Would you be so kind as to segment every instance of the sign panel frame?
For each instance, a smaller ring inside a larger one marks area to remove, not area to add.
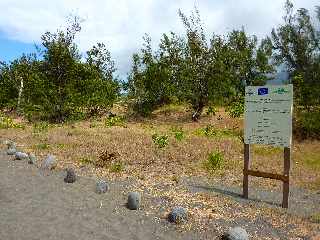
[[[283,182],[283,193],[282,208],[289,208],[289,181],[291,157],[292,131],[293,94],[293,87],[290,83],[289,85],[262,86],[256,87],[246,87],[245,112],[244,152],[243,186],[243,197],[248,199],[249,195],[249,176],[252,176],[279,180]],[[258,171],[254,170],[250,170],[251,159],[250,144],[261,144],[270,145],[275,147],[279,146],[284,148],[284,168],[283,175]]]
[[[246,144],[262,144],[283,147],[290,147],[292,142],[292,122],[293,100],[293,86],[291,85],[261,86],[250,86],[246,87],[245,96],[245,124],[244,139]]]

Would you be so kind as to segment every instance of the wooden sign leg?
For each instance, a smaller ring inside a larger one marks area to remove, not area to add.
[[[289,204],[289,179],[290,171],[291,153],[291,149],[289,148],[284,148],[284,176],[286,177],[286,181],[283,182],[283,196],[282,207],[284,208],[288,208]]]
[[[248,195],[249,179],[248,171],[250,167],[250,160],[251,162],[250,155],[250,145],[248,144],[244,144],[244,160],[243,183],[243,197],[247,199],[248,199]]]

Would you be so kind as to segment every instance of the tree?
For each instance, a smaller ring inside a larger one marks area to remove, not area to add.
[[[149,113],[158,106],[175,100],[188,102],[192,106],[193,110],[192,119],[196,121],[200,116],[204,107],[210,103],[217,103],[227,99],[229,101],[235,99],[239,96],[243,96],[245,85],[263,84],[267,79],[267,74],[273,72],[273,67],[269,62],[272,50],[269,41],[263,40],[259,45],[256,37],[247,36],[244,30],[231,32],[227,37],[215,35],[208,42],[201,22],[199,10],[195,9],[189,18],[179,10],[179,15],[186,30],[186,37],[181,37],[174,33],[164,34],[160,41],[159,48],[154,52],[151,47],[151,39],[147,36],[144,38],[145,42],[140,54],[134,54],[133,59],[133,66],[128,80],[129,96],[133,97],[136,101],[137,110],[141,112]]]
[[[193,120],[197,120],[200,116],[203,109],[209,102],[218,102],[225,98],[229,102],[235,99],[239,102],[239,97],[243,96],[245,85],[260,85],[266,82],[268,74],[273,72],[273,66],[268,62],[272,52],[269,40],[262,40],[259,46],[256,36],[248,37],[244,30],[234,30],[226,37],[215,35],[214,34],[208,45],[203,28],[201,24],[200,15],[197,9],[196,9],[188,19],[180,10],[179,14],[185,26],[187,34],[187,47],[186,62],[183,77],[188,89],[186,97],[187,101],[192,105],[194,112],[192,116]]]
[[[172,99],[175,95],[175,86],[174,67],[168,57],[170,51],[169,49],[174,39],[171,40],[167,35],[164,35],[160,45],[159,51],[154,53],[151,46],[151,39],[147,34],[144,38],[144,44],[140,54],[133,54],[133,64],[131,72],[128,79],[129,96],[135,99],[134,109],[139,113],[143,115],[148,115],[157,107],[163,104],[171,102]]]
[[[111,53],[109,51],[106,47],[104,43],[97,43],[97,45],[92,47],[87,53],[86,64],[79,64],[79,67],[82,67],[82,74],[78,74],[85,79],[82,83],[83,88],[82,95],[82,99],[83,104],[88,108],[89,112],[89,117],[98,114],[101,109],[107,109],[111,107],[116,100],[118,96],[120,88],[119,84],[117,80],[114,76],[115,70],[115,64],[111,57]]]
[[[17,83],[14,78],[13,79],[11,73],[10,69],[10,65],[3,62],[0,62],[0,108],[9,108],[11,109],[15,107],[17,103],[16,101],[18,96],[18,92]]]
[[[87,52],[87,57],[86,61],[90,66],[94,68],[100,73],[102,78],[107,79],[113,79],[114,77],[113,75],[116,70],[115,68],[115,64],[111,57],[111,54],[106,47],[104,43],[97,43],[97,45],[92,47],[93,48],[88,51]]]
[[[307,9],[302,8],[294,12],[292,1],[286,0],[285,9],[284,23],[277,28],[273,29],[271,35],[271,40],[274,51],[274,58],[277,64],[284,63],[289,73],[289,80],[294,84],[295,92],[295,99],[298,104],[303,106],[309,110],[311,106],[318,105],[320,102],[320,32],[317,28],[316,21],[320,22],[320,6],[316,7],[316,16],[315,21],[312,20]]]
[[[110,108],[118,96],[119,90],[119,85],[116,78],[113,75],[115,70],[111,55],[102,42],[88,51],[87,62],[81,62],[81,56],[75,43],[76,34],[81,30],[80,20],[77,16],[69,19],[67,28],[53,33],[47,31],[42,37],[42,47],[41,49],[42,59],[38,60],[35,54],[24,56],[15,60],[9,64],[1,64],[0,69],[0,94],[1,98],[0,107],[6,107],[11,106],[16,109],[18,106],[22,113],[30,119],[38,119],[59,122],[63,122],[68,119],[74,119],[89,113],[89,116],[96,114],[102,109],[106,109]]]
[[[192,106],[194,111],[192,115],[192,119],[196,121],[200,116],[204,107],[208,103],[209,92],[208,92],[211,76],[209,76],[210,65],[212,65],[212,59],[209,54],[209,49],[205,35],[202,25],[199,12],[196,8],[195,10],[189,18],[185,15],[179,9],[179,15],[185,27],[186,31],[187,38],[186,53],[186,57],[183,71],[182,75],[184,83],[182,84],[186,84],[188,90],[186,95],[186,99],[190,102]]]

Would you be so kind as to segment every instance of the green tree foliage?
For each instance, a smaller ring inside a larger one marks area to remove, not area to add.
[[[278,64],[284,63],[290,75],[290,80],[294,85],[295,95],[295,99],[298,105],[301,105],[308,109],[312,106],[319,105],[320,101],[320,32],[317,27],[320,22],[320,7],[316,7],[316,16],[313,21],[307,9],[302,8],[294,12],[294,8],[291,1],[287,0],[285,6],[286,13],[284,17],[284,23],[280,26],[272,31],[271,35],[272,45],[274,50],[274,58]]]
[[[136,99],[138,108],[141,112],[150,113],[153,109],[162,104],[170,102],[174,100],[186,101],[192,106],[193,110],[192,119],[197,120],[200,116],[204,107],[211,103],[238,101],[244,93],[244,86],[248,85],[263,84],[267,79],[267,74],[273,72],[273,66],[269,64],[269,59],[272,53],[270,41],[264,40],[258,45],[257,37],[248,37],[244,30],[237,31],[233,31],[226,36],[221,36],[215,35],[208,41],[204,32],[199,12],[196,8],[189,18],[179,10],[179,15],[186,30],[186,36],[183,38],[174,33],[168,35],[164,34],[160,42],[158,50],[153,52],[151,46],[151,41],[149,37],[144,38],[145,42],[144,47],[139,54],[134,54],[133,59],[133,67],[129,79],[129,94]]]
[[[181,49],[180,45],[184,43],[172,32],[171,36],[163,35],[161,41],[159,50],[157,52],[153,52],[151,45],[151,39],[147,34],[144,38],[144,44],[140,54],[133,54],[133,66],[128,80],[129,96],[135,99],[134,107],[137,112],[143,115],[147,115],[151,113],[153,109],[163,104],[171,102],[174,97],[179,95],[176,91],[178,86],[177,81],[177,71],[179,70],[180,56],[179,56]]]
[[[90,116],[98,114],[102,109],[108,109],[116,100],[120,91],[120,87],[118,82],[114,75],[115,71],[115,64],[111,57],[111,54],[103,43],[96,43],[98,44],[87,52],[86,64],[81,64],[81,67],[85,68],[83,74],[83,76],[86,80],[82,82],[82,87],[85,94],[82,95],[82,101],[83,105],[87,107],[89,111]]]
[[[18,94],[17,84],[12,84],[12,81],[10,67],[9,65],[3,62],[0,62],[0,107],[2,108],[6,107],[12,109],[16,104],[15,100],[16,100],[18,96],[17,92]]]
[[[69,19],[68,26],[65,30],[58,30],[54,33],[46,32],[42,37],[41,60],[38,60],[34,54],[29,56],[23,56],[19,59],[15,60],[9,64],[2,64],[0,70],[0,83],[2,87],[0,91],[1,97],[0,107],[8,107],[17,108],[30,119],[39,119],[60,122],[70,119],[78,118],[86,113],[90,116],[97,113],[102,109],[108,109],[117,98],[119,91],[119,86],[117,81],[113,75],[115,71],[114,63],[111,59],[111,55],[103,43],[99,43],[87,52],[87,57],[86,62],[81,61],[81,56],[75,42],[75,36],[81,31],[80,20],[77,16]]]
[[[295,132],[298,137],[303,138],[320,138],[320,126],[319,121],[320,111],[319,107],[320,101],[320,32],[319,28],[320,20],[320,6],[316,7],[315,17],[312,18],[308,10],[303,8],[299,9],[295,12],[294,7],[291,1],[287,0],[285,6],[285,10],[284,23],[272,31],[271,36],[271,40],[274,51],[274,58],[278,64],[284,64],[289,72],[289,81],[294,84],[295,102],[295,114],[296,118],[295,125]]]

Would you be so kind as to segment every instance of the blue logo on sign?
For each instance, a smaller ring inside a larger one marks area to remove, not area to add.
[[[267,95],[268,93],[268,88],[259,88],[258,91],[258,95]]]

